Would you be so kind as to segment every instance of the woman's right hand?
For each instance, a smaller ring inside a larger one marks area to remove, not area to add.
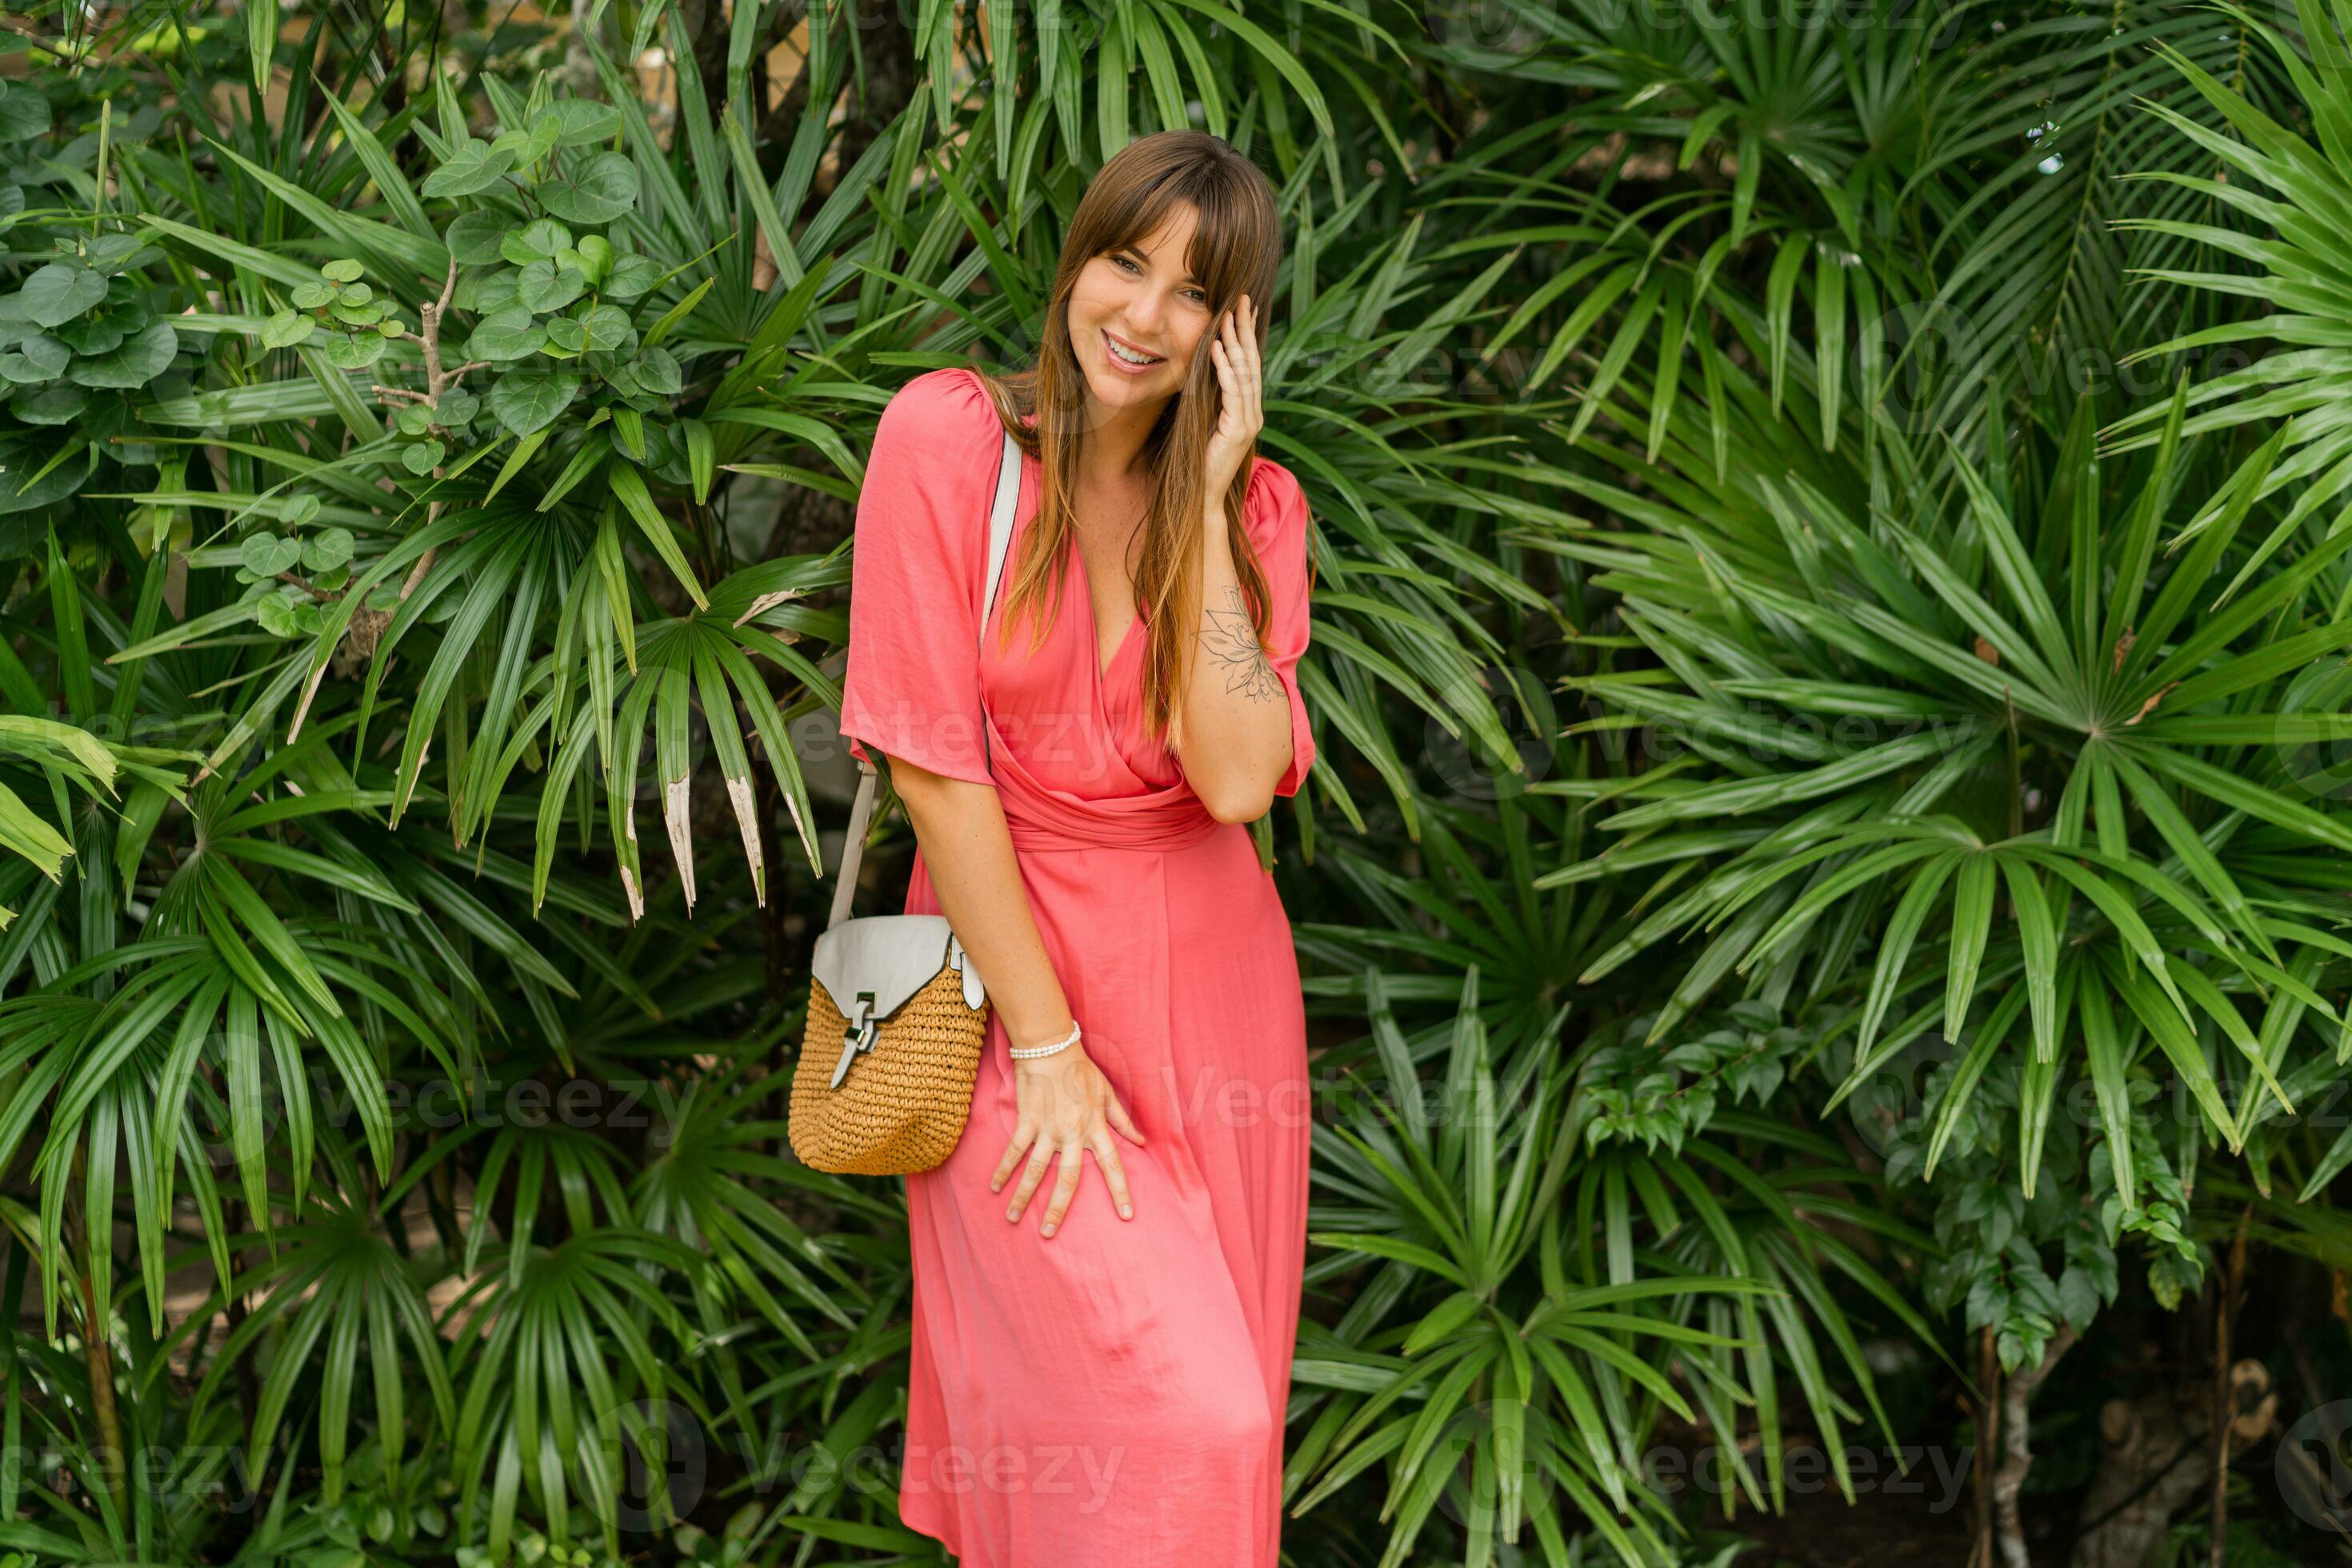
[[[1017,1223],[1056,1152],[1062,1156],[1060,1172],[1041,1228],[1042,1237],[1052,1237],[1077,1188],[1084,1150],[1095,1152],[1122,1218],[1132,1218],[1131,1201],[1116,1144],[1108,1133],[1114,1128],[1140,1147],[1146,1142],[1108,1079],[1086,1053],[1082,1041],[1043,1058],[1013,1059],[1018,1116],[1013,1136],[991,1179],[991,1191],[1000,1191],[1024,1151],[1030,1155],[1006,1215]]]

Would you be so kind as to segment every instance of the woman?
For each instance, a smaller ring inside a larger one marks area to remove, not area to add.
[[[858,510],[841,731],[861,759],[881,752],[919,842],[906,910],[950,917],[994,1003],[969,1123],[946,1163],[906,1178],[913,1264],[912,1352],[900,1516],[974,1568],[1276,1568],[1284,1420],[1302,1278],[1310,1130],[1303,1002],[1288,922],[1246,825],[1298,786],[1316,752],[1293,671],[1308,636],[1309,517],[1297,480],[1252,451],[1260,423],[1259,345],[1280,251],[1274,196],[1255,167],[1216,137],[1171,132],[1130,143],[1093,179],[1066,235],[1036,368],[998,383],[963,367],[931,371],[899,390],[882,415]],[[980,626],[991,498],[1008,427],[1024,451],[1015,527],[986,635]]]

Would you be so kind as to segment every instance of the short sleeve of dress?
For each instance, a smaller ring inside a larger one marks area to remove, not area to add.
[[[954,367],[928,372],[905,384],[886,405],[874,439],[854,524],[848,648],[839,728],[854,757],[871,761],[876,751],[944,776],[992,784],[982,731],[978,642],[988,518],[1002,455],[1003,426],[976,374]]]
[[[1253,475],[1251,509],[1252,539],[1268,585],[1270,616],[1269,660],[1283,688],[1289,711],[1293,757],[1274,790],[1277,796],[1295,795],[1318,754],[1296,668],[1309,641],[1311,527],[1307,500],[1295,476],[1276,463],[1260,458]]]

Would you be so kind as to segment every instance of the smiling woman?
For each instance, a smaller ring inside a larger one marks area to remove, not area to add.
[[[1036,654],[1000,647],[1002,600],[984,639],[974,624],[984,559],[983,508],[1003,426],[978,375],[951,369],[910,383],[886,414],[859,518],[843,733],[887,751],[919,837],[906,912],[948,914],[998,1001],[963,1136],[944,1164],[906,1177],[916,1286],[903,1517],[977,1564],[1068,1561],[1160,1561],[1158,1547],[1272,1568],[1281,1439],[1303,1262],[1308,1114],[1304,1012],[1289,923],[1244,826],[1217,820],[1142,723],[1134,636],[1098,671],[1089,607],[1078,594],[1062,600]],[[1295,647],[1305,640],[1307,512],[1286,471],[1261,461],[1246,500],[1255,537],[1278,569],[1276,626]],[[1020,1154],[1033,1155],[1024,1200],[1056,1152],[1066,1190],[1090,1156],[1115,1191],[1056,1191],[1043,1239],[1010,1229],[998,1187]],[[1095,1072],[1117,1101],[1108,1119],[1133,1145],[1051,1136],[1047,1121],[1083,1096],[1058,1075]],[[1315,753],[1292,674],[1295,652],[1273,673],[1290,761],[1275,788],[1293,794]],[[957,1474],[992,1450],[1016,1454],[1024,1479],[1013,1489],[960,1488]],[[1024,456],[1015,542],[1034,531],[1041,466]],[[1083,1045],[1032,1061],[1008,1050],[1065,1035],[1082,1020]],[[1072,1465],[1066,1491],[1046,1485],[1057,1454]],[[971,792],[970,819],[949,792]]]
[[[858,514],[841,729],[860,758],[885,751],[919,839],[906,912],[947,914],[995,1002],[965,1132],[943,1163],[906,1176],[915,1288],[902,1517],[971,1564],[1206,1563],[1271,1568],[1279,1561],[1281,1456],[1303,1268],[1310,1122],[1303,1000],[1289,921],[1244,824],[1301,784],[1316,750],[1294,671],[1307,637],[1310,519],[1297,479],[1252,450],[1259,424],[1258,313],[1279,249],[1264,178],[1222,142],[1181,132],[1136,142],[1098,174],[1075,217],[1043,364],[1003,385],[962,367],[921,375],[894,396],[878,427]],[[1018,437],[1022,468],[1003,592],[983,626],[988,507],[1007,429]],[[1059,1156],[1059,1174],[1034,1238],[1013,1227]],[[1102,1181],[1078,1190],[1090,1157]]]

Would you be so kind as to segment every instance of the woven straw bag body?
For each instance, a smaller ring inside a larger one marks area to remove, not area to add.
[[[787,1134],[796,1155],[811,1168],[842,1174],[892,1175],[930,1169],[947,1160],[967,1122],[990,1011],[985,987],[943,914],[848,917],[877,784],[873,763],[863,759],[828,925],[815,945],[805,1033],[791,1090]],[[1010,538],[1020,475],[1020,448],[1007,431],[992,508],[981,625],[984,632]]]
[[[805,1040],[792,1088],[787,1131],[796,1155],[812,1168],[842,1174],[890,1175],[934,1168],[951,1153],[966,1121],[986,1032],[988,1004],[968,1006],[962,973],[944,965],[885,1019],[865,1018],[866,1043],[821,982],[812,983]],[[832,1083],[836,1061],[846,1052],[854,1058],[838,1084]]]

